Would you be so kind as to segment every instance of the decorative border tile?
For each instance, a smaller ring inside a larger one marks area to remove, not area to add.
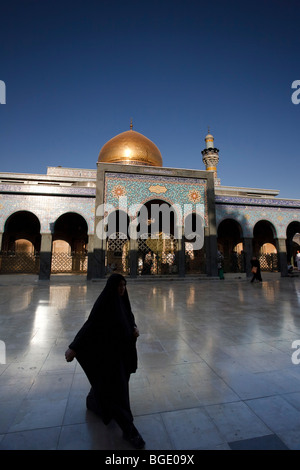
[[[300,222],[300,210],[279,207],[253,206],[247,205],[243,206],[224,204],[216,204],[216,216],[217,228],[223,220],[230,218],[238,222],[242,228],[244,237],[252,237],[255,224],[260,221],[264,220],[268,221],[273,225],[278,238],[286,238],[286,231],[289,224],[293,222]]]
[[[196,204],[198,205],[197,209],[200,210],[201,214],[205,221],[206,227],[208,223],[207,190],[207,183],[206,179],[158,176],[154,175],[124,174],[107,172],[105,175],[104,200],[105,204],[110,204],[115,208],[126,209],[131,206],[137,205],[136,213],[142,205],[149,201],[158,199],[166,202],[172,206],[179,206],[184,217],[188,214],[196,210]],[[126,197],[127,207],[123,207],[121,197]],[[137,204],[137,194],[138,196],[138,202]]]
[[[81,215],[86,221],[88,228],[88,234],[94,234],[95,203],[95,199],[76,197],[63,197],[36,195],[22,195],[0,194],[0,231],[4,232],[5,224],[9,216],[19,211],[28,211],[36,215],[40,223],[41,229],[41,233],[51,233],[51,228],[57,219],[62,215],[71,212]]]

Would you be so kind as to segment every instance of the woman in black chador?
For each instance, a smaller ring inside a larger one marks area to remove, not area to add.
[[[251,282],[253,282],[256,280],[262,282],[261,272],[259,260],[254,256],[253,256],[251,260],[251,271],[253,275]]]
[[[136,448],[143,448],[145,444],[143,439],[133,424],[133,416],[130,408],[129,389],[130,374],[137,371],[137,358],[136,341],[139,334],[132,311],[127,291],[125,278],[121,275],[113,273],[109,278],[105,287],[95,303],[87,320],[77,334],[65,354],[67,362],[71,362],[75,357],[84,371],[91,385],[91,389],[86,401],[87,408],[100,415],[106,425],[113,419],[117,422],[123,432],[123,437],[127,440]]]

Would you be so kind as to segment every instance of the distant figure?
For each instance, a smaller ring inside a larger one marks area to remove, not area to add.
[[[151,274],[151,269],[153,264],[153,260],[151,251],[150,251],[145,255],[143,268],[142,273],[143,274]]]
[[[295,256],[298,271],[300,271],[300,252],[298,249],[297,251],[296,258]]]
[[[222,253],[218,250],[217,254],[218,272],[219,278],[223,280],[224,278],[224,272],[223,267],[224,257]]]
[[[253,256],[251,260],[251,271],[253,275],[251,282],[252,283],[256,280],[258,280],[260,282],[262,282],[262,280],[260,266],[259,260],[254,256]]]
[[[108,273],[106,274],[110,274],[112,273],[116,270],[116,266],[113,262],[112,264],[108,264],[107,267],[106,272]]]
[[[109,274],[113,273],[112,272],[112,269],[110,264],[108,264],[106,269],[106,273]]]
[[[294,269],[292,265],[290,263],[288,266],[288,275],[293,275],[293,271]]]
[[[133,416],[130,408],[129,389],[129,381],[131,373],[135,373],[137,368],[137,358],[136,341],[139,334],[132,311],[126,287],[126,280],[122,275],[113,273],[108,279],[105,287],[95,303],[87,320],[81,328],[65,353],[66,362],[71,362],[75,357],[84,371],[91,385],[91,389],[86,400],[87,408],[99,415],[106,426],[113,418],[122,429],[124,439],[128,441],[137,449],[142,449],[146,444],[133,423]]]

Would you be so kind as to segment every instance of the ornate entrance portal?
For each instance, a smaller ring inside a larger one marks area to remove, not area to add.
[[[106,277],[110,272],[119,272],[132,278],[139,277],[200,275],[213,276],[217,274],[216,262],[217,246],[214,204],[214,174],[206,171],[166,169],[127,164],[102,162],[101,157],[98,162],[95,209],[95,233],[93,241],[93,260],[88,278]]]
[[[157,238],[151,238],[150,234],[145,234],[140,237],[138,241],[138,275],[153,275],[178,274],[178,245],[177,241],[172,234],[166,234],[161,232],[157,234]]]

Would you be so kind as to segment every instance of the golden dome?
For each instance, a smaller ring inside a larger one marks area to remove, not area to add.
[[[158,166],[162,166],[162,157],[160,151],[152,141],[143,135],[131,129],[119,134],[108,141],[102,148],[99,153],[98,162],[116,163],[137,165]]]

